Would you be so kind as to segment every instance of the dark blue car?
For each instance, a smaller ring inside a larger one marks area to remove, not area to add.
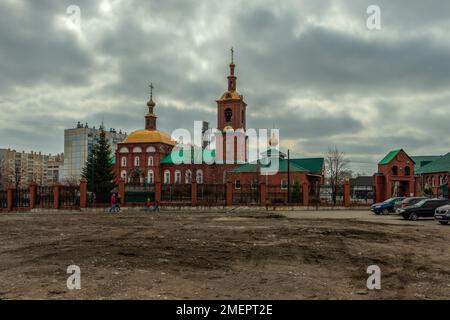
[[[381,203],[377,203],[372,205],[371,207],[371,211],[378,215],[382,213],[382,214],[386,214],[395,212],[394,207],[394,206],[396,202],[401,201],[405,199],[404,197],[393,197]]]

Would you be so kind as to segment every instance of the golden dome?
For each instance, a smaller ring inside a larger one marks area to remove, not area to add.
[[[150,99],[147,103],[147,106],[151,107],[155,107],[155,103],[153,101],[151,97]]]
[[[176,142],[172,140],[170,135],[164,132],[157,130],[147,130],[137,130],[133,132],[129,135],[127,137],[122,143],[163,143],[174,146]]]
[[[219,101],[222,100],[239,99],[241,99],[241,95],[236,91],[226,91],[221,97],[219,100]]]

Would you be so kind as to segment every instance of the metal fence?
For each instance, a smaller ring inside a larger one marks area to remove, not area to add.
[[[350,193],[351,205],[353,206],[357,206],[359,205],[364,206],[373,204],[374,200],[374,188],[371,186],[351,186],[350,189]]]
[[[225,205],[226,201],[226,184],[197,184],[197,202],[202,205]]]
[[[36,200],[35,207],[42,208],[52,208],[54,205],[54,198],[53,187],[43,186],[39,186],[37,187]]]
[[[59,202],[59,206],[62,208],[79,208],[80,206],[80,191],[78,186],[61,186],[60,189]]]
[[[98,184],[88,185],[88,189],[87,200],[89,207],[95,207],[99,206],[101,207],[108,206],[110,203],[111,196],[113,192],[117,192],[114,183],[102,183]]]
[[[170,203],[178,203],[176,204],[185,203],[191,203],[191,184],[178,184],[172,185],[163,184],[161,187],[161,202]]]
[[[303,202],[303,190],[302,186],[296,185],[292,185],[289,191],[287,187],[282,189],[281,185],[267,185],[267,204],[272,205],[301,205]]]
[[[143,185],[125,185],[125,201],[127,205],[140,204],[144,204],[149,198],[152,203],[155,199],[155,185],[147,185],[141,184]]]
[[[7,191],[0,190],[0,209],[6,209],[7,207]]]
[[[234,187],[233,185],[233,205],[258,205],[260,202],[260,196],[259,185],[257,184],[248,184],[246,185],[242,184],[237,189],[235,185]]]
[[[335,194],[333,194],[333,189],[331,186],[327,185],[322,185],[320,188],[320,202],[322,205],[339,206],[343,206],[344,204],[344,189],[343,185],[340,185],[336,187]]]
[[[13,203],[13,207],[16,208],[28,208],[30,205],[30,194],[29,189],[16,189],[14,192]]]

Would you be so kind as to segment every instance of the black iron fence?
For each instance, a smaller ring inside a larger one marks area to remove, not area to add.
[[[88,185],[87,202],[88,206],[90,207],[105,206],[109,206],[112,194],[117,192],[117,189],[113,183],[102,183],[100,184],[96,184]]]
[[[161,187],[161,202],[170,203],[176,203],[180,204],[181,203],[186,204],[191,203],[191,184],[180,184],[170,185],[162,184]]]
[[[42,208],[52,208],[54,205],[54,198],[53,187],[45,186],[38,186],[36,192],[36,200],[35,207]]]
[[[320,188],[320,202],[322,205],[337,206],[343,206],[344,204],[344,189],[343,185],[339,185],[334,188],[332,186],[326,185],[322,185]]]
[[[359,205],[364,206],[373,204],[374,200],[374,188],[371,186],[351,186],[350,188],[350,192],[351,206],[355,206]]]
[[[287,186],[275,185],[267,185],[267,204],[272,205],[301,205],[303,202],[303,190],[302,186],[298,185],[292,185],[288,191]]]
[[[125,201],[129,204],[142,204],[146,202],[149,198],[151,202],[154,202],[155,198],[155,185],[150,184],[142,184],[138,185],[134,184],[135,185],[126,185],[125,188]]]
[[[197,202],[202,205],[225,205],[226,201],[226,184],[197,184]]]
[[[234,185],[233,188],[233,195],[232,199],[234,205],[258,205],[260,202],[260,189],[258,184],[242,184],[238,186]]]
[[[29,189],[16,189],[14,192],[13,203],[13,207],[16,208],[28,208],[30,205],[30,194]]]
[[[62,208],[79,208],[80,206],[80,190],[78,186],[61,186],[60,189],[59,202],[59,206]]]
[[[7,191],[0,190],[0,209],[6,209],[7,207]]]

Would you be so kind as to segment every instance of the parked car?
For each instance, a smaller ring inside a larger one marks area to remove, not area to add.
[[[382,214],[386,214],[395,212],[394,210],[394,206],[397,201],[401,201],[405,198],[403,197],[393,197],[381,203],[377,203],[372,205],[371,207],[371,211],[378,215],[382,213]]]
[[[399,209],[407,208],[408,207],[418,203],[419,202],[423,200],[428,199],[427,197],[407,197],[399,203],[396,202],[395,206],[396,212],[397,213],[399,213]]]
[[[436,209],[449,203],[449,199],[425,199],[420,201],[416,204],[409,207],[403,209],[399,209],[399,213],[404,219],[408,220],[412,220],[414,221],[421,217],[434,217]]]
[[[441,207],[440,207],[435,210],[435,215],[434,213],[435,220],[439,221],[440,224],[447,225],[450,221],[450,205],[446,205]]]

